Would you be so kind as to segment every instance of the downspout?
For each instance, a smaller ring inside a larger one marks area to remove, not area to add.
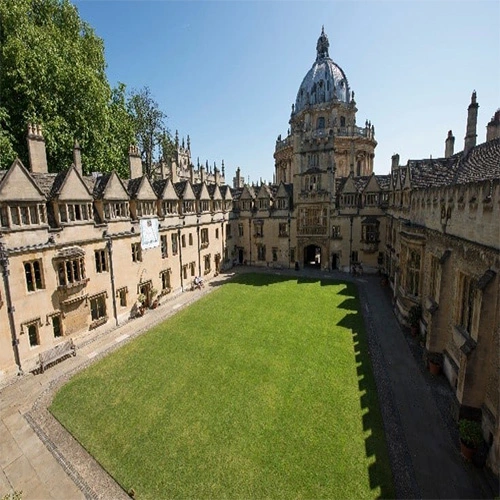
[[[181,290],[184,291],[183,273],[182,258],[182,254],[181,235],[181,231],[179,228],[177,231],[177,247],[179,252],[180,272]]]
[[[3,278],[6,297],[6,302],[9,320],[9,324],[11,332],[12,343],[16,365],[18,366],[18,376],[23,374],[19,350],[19,340],[16,333],[14,316],[15,308],[12,302],[12,298],[10,290],[10,282],[9,277],[10,273],[9,266],[9,260],[7,251],[2,243],[0,243],[0,264],[3,270]]]
[[[201,257],[200,238],[200,218],[198,218],[197,221],[197,240],[198,260],[198,276],[201,277]]]
[[[112,241],[111,236],[106,236],[106,241],[107,239],[106,246],[108,251],[110,268],[110,276],[112,296],[113,309],[113,313],[115,321],[116,326],[120,325],[119,324],[117,314],[116,293],[115,282],[113,262],[113,251],[112,249],[113,245]]]

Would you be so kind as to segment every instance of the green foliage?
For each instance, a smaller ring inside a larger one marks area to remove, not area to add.
[[[136,142],[139,148],[146,174],[151,178],[155,176],[154,167],[155,161],[159,160],[164,151],[168,151],[172,144],[165,123],[167,116],[160,108],[156,100],[152,97],[150,89],[147,86],[139,90],[134,90],[131,94],[128,101],[128,109],[133,121],[136,134]]]
[[[126,109],[123,85],[112,91],[106,77],[103,41],[97,36],[89,25],[80,19],[76,8],[67,0],[5,0],[0,3],[0,101],[6,112],[7,119],[1,121],[0,152],[13,148],[27,165],[26,129],[29,122],[41,124],[46,142],[49,170],[56,171],[67,168],[72,160],[72,149],[75,138],[81,144],[83,167],[89,170],[107,171],[124,169],[129,144],[133,137],[133,126]]]
[[[55,397],[51,411],[128,492],[133,487],[137,498],[387,498],[394,494],[383,428],[358,298],[354,286],[328,281],[302,280],[262,275],[245,275],[230,282],[73,378]]]
[[[483,437],[481,425],[479,422],[466,419],[459,420],[459,432],[460,440],[465,444],[471,448],[475,448],[479,446],[483,440]]]
[[[22,500],[22,491],[14,491],[10,493],[8,493],[0,498],[0,500]]]

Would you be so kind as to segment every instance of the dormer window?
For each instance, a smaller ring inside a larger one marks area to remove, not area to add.
[[[81,221],[88,221],[92,219],[92,203],[68,203],[59,205],[59,217],[61,223]]]
[[[242,210],[245,211],[250,211],[251,209],[251,200],[243,200],[242,203]]]
[[[120,219],[129,218],[129,206],[128,202],[104,202],[104,215],[106,220]]]
[[[222,204],[221,200],[214,200],[213,203],[213,207],[214,211],[220,211],[222,206]]]
[[[0,210],[0,219],[2,227],[13,227],[11,228],[46,224],[46,210],[44,204],[16,204],[9,207],[3,205]]]
[[[200,202],[201,212],[208,212],[210,208],[209,205],[209,200],[201,200]]]
[[[269,205],[269,200],[267,199],[259,199],[258,201],[259,205],[259,209],[262,210],[268,209]]]
[[[137,217],[142,217],[155,215],[155,203],[152,201],[139,201],[141,202],[137,202],[137,206],[136,213]]]
[[[377,193],[370,193],[366,195],[366,205],[369,206],[377,206],[379,201],[379,194]]]
[[[195,210],[194,201],[190,200],[186,200],[184,201],[183,202],[183,212],[184,214],[189,213],[193,213]]]
[[[278,198],[276,201],[276,205],[277,209],[283,210],[288,208],[288,203],[286,198]]]
[[[177,206],[177,202],[175,201],[164,201],[162,205],[164,215],[177,214],[178,211]]]

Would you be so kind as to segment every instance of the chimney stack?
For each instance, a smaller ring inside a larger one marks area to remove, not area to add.
[[[477,133],[477,115],[479,106],[476,101],[476,91],[473,91],[471,98],[471,102],[468,108],[468,117],[467,122],[466,135],[464,141],[464,149],[463,154],[465,155],[476,145]]]
[[[236,176],[233,180],[233,186],[236,190],[237,189],[241,186],[241,172],[239,166],[236,170]]]
[[[129,150],[129,161],[130,179],[139,178],[137,177],[142,177],[143,174],[141,157],[139,153],[138,147],[134,145],[130,145]]]
[[[500,109],[498,109],[487,126],[487,130],[486,141],[490,141],[492,140],[500,137]]]
[[[41,125],[29,123],[28,126],[28,132],[27,139],[29,156],[30,168],[33,173],[47,173],[48,171],[45,142],[43,137]]]
[[[77,140],[75,140],[73,150],[73,162],[76,169],[79,173],[79,174],[83,176],[83,170],[81,158],[81,149]]]
[[[455,138],[453,135],[451,130],[448,130],[448,135],[445,141],[445,158],[448,158],[454,155],[454,146]]]
[[[391,159],[392,159],[391,170],[397,169],[399,166],[399,161],[400,159],[399,154],[394,154]]]

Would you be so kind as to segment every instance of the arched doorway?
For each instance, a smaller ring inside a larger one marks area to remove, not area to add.
[[[304,267],[310,267],[321,268],[321,247],[314,245],[309,245],[304,248]]]

